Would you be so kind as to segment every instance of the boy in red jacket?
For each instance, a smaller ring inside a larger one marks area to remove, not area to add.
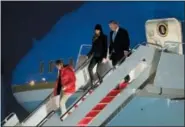
[[[58,72],[58,77],[54,90],[54,96],[60,95],[61,94],[60,104],[60,108],[62,113],[61,115],[66,112],[66,103],[69,98],[75,91],[75,84],[76,80],[75,73],[72,67],[72,66],[67,65],[66,67],[61,60],[57,60],[55,63],[59,73]]]

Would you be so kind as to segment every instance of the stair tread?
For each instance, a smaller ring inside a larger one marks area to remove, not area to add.
[[[100,111],[108,104],[102,104],[98,103],[92,110],[100,110]]]
[[[99,103],[96,105],[105,105],[109,103],[105,103],[101,102],[103,103]]]
[[[104,98],[113,98],[117,96],[115,96],[107,96]]]
[[[109,92],[107,96],[115,96],[120,93],[120,90],[113,90]]]
[[[92,117],[85,117],[77,124],[79,125],[84,124],[82,125],[86,125],[94,118]]]
[[[92,110],[84,117],[95,117],[98,113],[99,115],[99,113],[101,110],[96,111],[98,110]]]
[[[101,102],[101,103],[97,103],[101,105],[102,104],[102,105],[105,104],[110,104],[108,103]]]
[[[100,112],[102,110],[92,110],[89,112]]]
[[[92,110],[89,112],[93,111],[94,112],[98,112],[102,110]]]
[[[78,127],[86,127],[88,125],[86,124],[78,124]]]
[[[107,96],[101,100],[100,103],[109,103],[113,100],[115,96],[111,97],[113,96]]]
[[[106,96],[103,98],[112,98],[116,96],[114,96]]]
[[[95,118],[93,117],[86,117],[88,116],[84,117],[84,118],[89,119]]]
[[[122,90],[113,90],[108,93],[118,93]]]

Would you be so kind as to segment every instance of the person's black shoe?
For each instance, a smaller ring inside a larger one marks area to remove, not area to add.
[[[90,87],[82,87],[84,88],[80,88],[80,90],[78,90],[84,92]]]
[[[116,70],[116,66],[114,66],[112,67],[113,71]]]
[[[100,85],[103,81],[102,79],[99,79],[99,80]]]
[[[119,84],[115,89],[115,90],[119,90],[120,89],[119,86]]]

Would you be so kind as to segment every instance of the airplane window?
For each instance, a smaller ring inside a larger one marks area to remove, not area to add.
[[[53,72],[54,67],[54,63],[55,62],[51,61],[49,63],[49,72]]]
[[[40,73],[44,73],[44,62],[42,60],[40,63]]]

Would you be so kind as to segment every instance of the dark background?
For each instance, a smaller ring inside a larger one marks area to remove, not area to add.
[[[32,47],[33,38],[38,40],[42,38],[63,15],[75,10],[79,8],[84,2],[64,2],[60,1],[56,2],[33,2],[35,1],[29,2],[18,2],[1,2],[1,35],[1,47],[2,45],[1,52],[1,62],[2,60],[1,67],[1,75],[2,79],[1,88],[2,99],[1,106],[2,111],[1,118],[3,119],[12,112],[15,112],[18,116],[21,121],[28,113],[18,104],[13,96],[11,89],[11,76],[12,72],[16,65],[20,60]]]

